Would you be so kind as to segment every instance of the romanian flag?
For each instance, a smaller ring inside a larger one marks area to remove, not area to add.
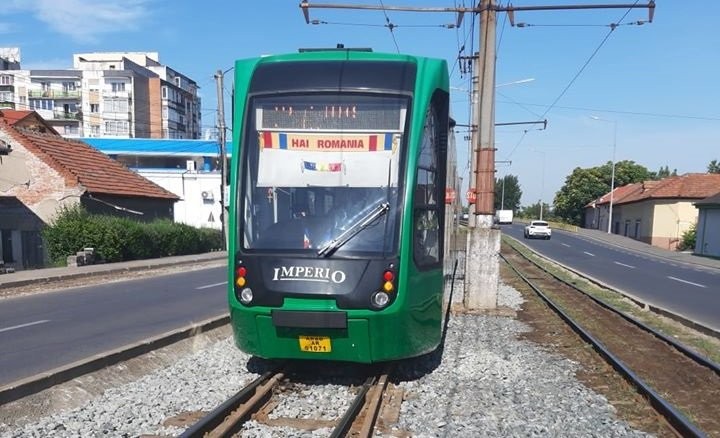
[[[308,171],[331,172],[342,172],[342,163],[334,163],[316,162],[304,161],[303,159],[303,169]]]
[[[369,151],[377,151],[379,146],[381,150],[393,150],[393,134],[388,133],[383,135],[373,135],[369,136]]]
[[[259,140],[261,149],[262,148],[287,149],[288,142],[287,139],[287,134],[285,133],[271,132],[267,131],[259,133]]]

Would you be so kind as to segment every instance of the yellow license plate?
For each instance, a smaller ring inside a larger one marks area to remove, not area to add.
[[[329,337],[319,336],[304,336],[300,335],[299,338],[299,345],[301,350],[306,352],[317,353],[327,353],[331,352],[331,341]]]

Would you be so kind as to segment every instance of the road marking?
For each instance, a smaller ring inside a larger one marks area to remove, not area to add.
[[[594,258],[595,255],[589,252],[585,251],[584,252],[584,253],[590,256],[593,256]]]
[[[565,243],[562,243],[560,244],[566,247],[571,247],[571,246]]]
[[[201,286],[196,288],[196,290],[200,290],[210,288],[219,286],[227,284],[227,281],[224,281],[226,282],[222,282],[208,285]]]
[[[706,288],[707,286],[697,283],[692,282],[678,278],[672,276],[668,276],[667,278],[680,282],[692,285],[703,288]]]
[[[631,265],[626,264],[615,261],[613,262],[618,265],[619,265],[633,269],[635,269],[635,267]]]
[[[10,331],[12,330],[26,327],[45,323],[49,322],[51,320],[41,320],[33,322],[4,328],[0,329],[0,332]]]

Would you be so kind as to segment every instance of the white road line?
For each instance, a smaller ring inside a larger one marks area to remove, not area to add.
[[[10,331],[13,330],[30,326],[46,323],[50,321],[51,320],[41,320],[33,322],[10,327],[2,328],[1,327],[0,332]]]
[[[571,247],[571,246],[565,243],[562,243],[560,244],[566,247]]]
[[[703,288],[706,288],[707,286],[697,283],[692,282],[678,278],[672,276],[668,276],[667,278],[680,282],[692,285]]]
[[[615,261],[614,262],[615,264],[626,267],[633,269],[635,269],[635,266],[630,265]]]
[[[593,256],[594,258],[595,255],[589,252],[585,251],[584,252],[584,253],[590,256]]]
[[[200,290],[215,287],[227,284],[227,281],[224,282],[223,282],[207,285],[201,286],[196,288],[196,290]]]

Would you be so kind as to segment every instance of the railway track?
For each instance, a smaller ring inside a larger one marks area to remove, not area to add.
[[[333,420],[314,418],[279,417],[272,415],[275,408],[293,393],[292,377],[284,371],[268,371],[253,381],[187,429],[180,438],[221,437],[230,437],[241,433],[244,424],[252,419],[270,428],[279,428],[288,427],[300,430],[333,429],[329,437],[372,437],[379,427],[385,428],[397,421],[402,394],[388,380],[392,369],[388,368],[367,378],[362,385],[349,389],[356,393],[352,401],[343,415]]]
[[[717,402],[720,398],[720,368],[710,360],[596,298],[586,294],[575,286],[550,273],[515,249],[504,246],[501,256],[523,281],[586,342],[590,344],[607,362],[641,393],[679,436],[720,436],[720,407]]]

